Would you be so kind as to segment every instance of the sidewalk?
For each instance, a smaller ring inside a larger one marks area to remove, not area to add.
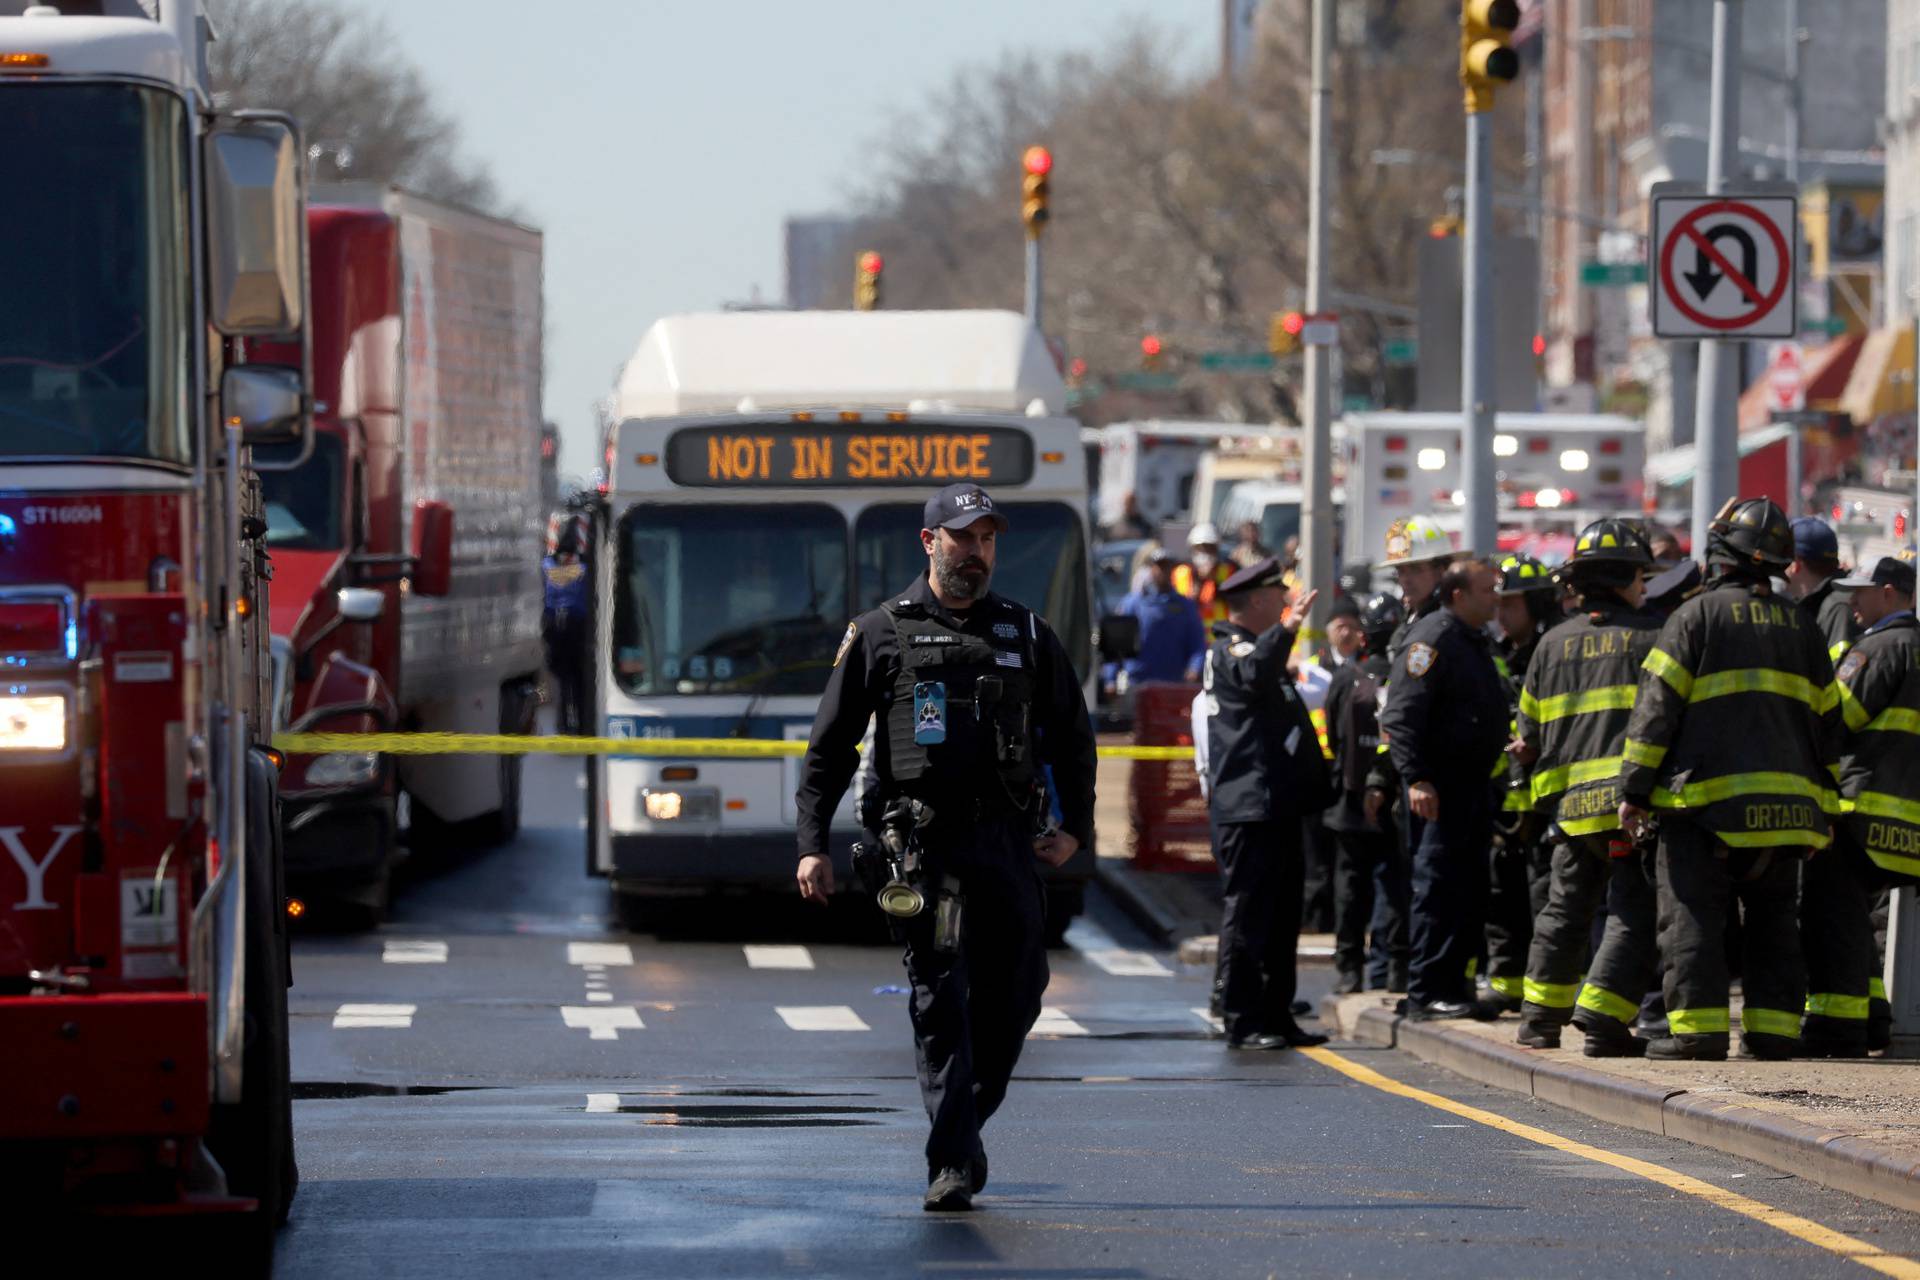
[[[1732,1153],[1813,1181],[1908,1210],[1920,1210],[1920,1072],[1911,1061],[1889,1059],[1706,1063],[1584,1058],[1580,1033],[1570,1027],[1559,1050],[1524,1050],[1513,1041],[1519,1021],[1411,1023],[1392,1012],[1398,997],[1369,993],[1324,998],[1320,1015],[1344,1040],[1399,1049],[1483,1084],[1514,1090],[1606,1121]]]

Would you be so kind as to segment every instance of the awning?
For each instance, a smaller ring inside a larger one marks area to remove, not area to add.
[[[1695,444],[1686,444],[1655,454],[1647,459],[1645,469],[1648,480],[1661,487],[1670,487],[1692,482],[1697,464],[1697,452]],[[1783,423],[1740,432],[1737,438],[1738,456],[1743,458],[1763,448],[1789,438],[1795,429]]]
[[[1912,411],[1915,403],[1914,378],[1915,361],[1913,329],[1908,325],[1893,329],[1876,329],[1865,336],[1861,351],[1837,407],[1849,416],[1857,426],[1866,426],[1887,414]]]
[[[1849,333],[1805,352],[1803,362],[1806,407],[1814,411],[1834,411],[1847,386],[1868,336]],[[1772,422],[1767,371],[1763,370],[1759,378],[1741,394],[1738,406],[1738,425],[1743,432]]]

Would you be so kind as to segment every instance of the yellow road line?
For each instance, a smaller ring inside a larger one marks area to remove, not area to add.
[[[663,738],[615,738],[560,735],[470,734],[432,732],[397,732],[389,733],[309,733],[277,735],[273,745],[290,754],[371,751],[395,755],[470,754],[535,754],[768,759],[804,756],[807,746],[806,740]],[[1097,747],[1099,757],[1165,761],[1193,759],[1190,746],[1113,745]]]
[[[1617,1154],[1396,1081],[1330,1050],[1315,1047],[1302,1050],[1308,1057],[1358,1082],[1390,1094],[1410,1099],[1544,1146],[1631,1173],[1677,1191],[1692,1195],[1881,1273],[1906,1280],[1920,1280],[1920,1263],[1806,1219],[1712,1184],[1633,1157]]]

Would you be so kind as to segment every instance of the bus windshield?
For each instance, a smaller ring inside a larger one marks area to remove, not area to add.
[[[836,647],[848,619],[846,528],[842,515],[825,504],[783,504],[772,519],[767,505],[703,504],[635,507],[619,524],[612,669],[621,687],[631,695],[692,694],[815,695],[824,692]]]
[[[999,541],[991,590],[1039,613],[1055,631],[1084,681],[1091,653],[1090,576],[1080,522],[1067,504],[1048,502],[1004,502],[997,504],[1009,521],[1009,530]],[[872,609],[925,573],[928,561],[917,537],[923,517],[922,504],[886,504],[869,507],[858,515],[855,529],[856,611]]]
[[[0,308],[0,457],[116,456],[190,462],[192,447],[186,385],[189,327],[184,110],[172,94],[125,85],[35,83],[0,84],[0,171],[11,176],[0,209],[0,276],[6,280],[7,305]]]

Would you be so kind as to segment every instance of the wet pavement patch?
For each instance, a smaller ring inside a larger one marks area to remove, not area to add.
[[[296,1081],[291,1086],[293,1100],[337,1100],[376,1097],[415,1096],[437,1096],[442,1094],[483,1090],[495,1087],[474,1085],[460,1086],[395,1085],[359,1082],[330,1082]]]
[[[795,1106],[736,1104],[679,1106],[643,1104],[627,1104],[614,1109],[619,1113],[646,1117],[644,1124],[677,1127],[783,1128],[872,1126],[883,1122],[862,1117],[897,1113],[900,1108],[881,1106]]]

